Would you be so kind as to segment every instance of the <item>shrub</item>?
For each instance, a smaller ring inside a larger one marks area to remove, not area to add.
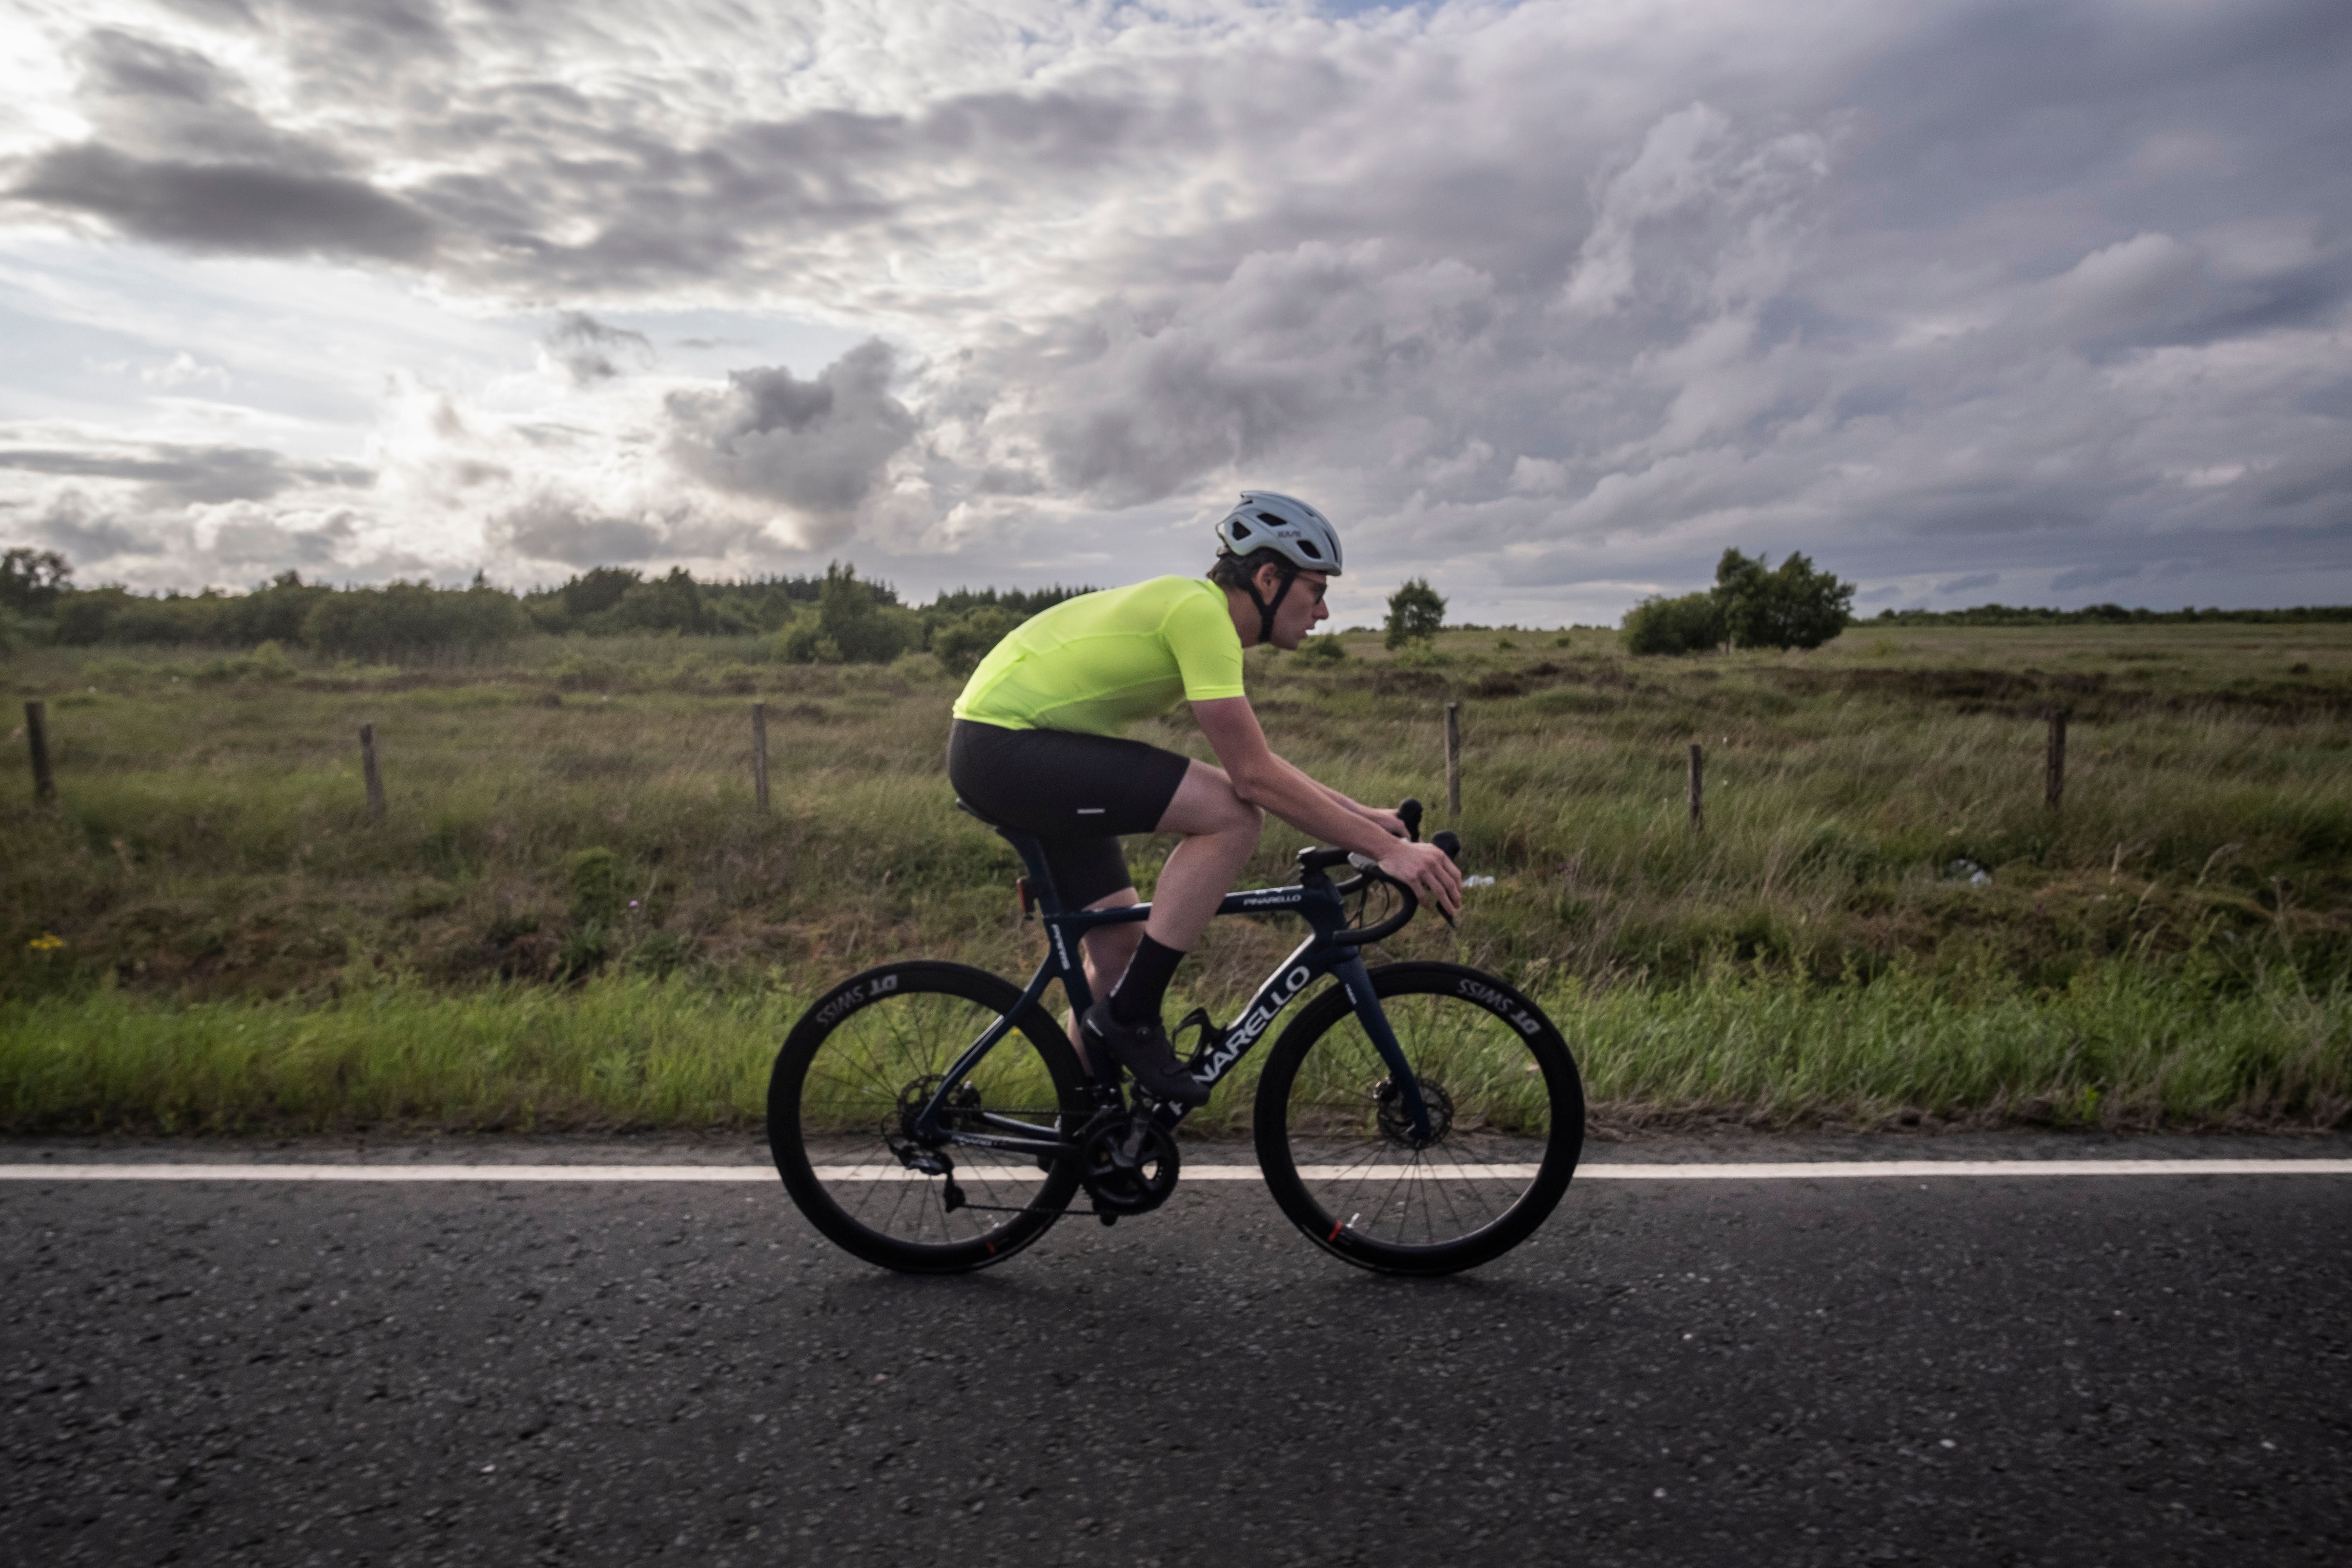
[[[1423,577],[1408,580],[1389,598],[1385,646],[1394,650],[1413,640],[1433,638],[1443,625],[1446,604]]]
[[[944,667],[958,676],[968,676],[1005,635],[1021,624],[1023,617],[1002,605],[982,605],[964,615],[940,623],[931,633],[930,650]]]
[[[1654,596],[1634,606],[1623,618],[1626,650],[1636,655],[1669,655],[1712,649],[1724,641],[1724,617],[1721,606],[1710,594],[1698,593],[1676,597]]]
[[[1320,662],[1334,663],[1344,660],[1348,657],[1339,637],[1335,635],[1307,637],[1297,651],[1301,658]]]
[[[564,861],[565,879],[571,892],[571,918],[575,924],[584,927],[613,922],[621,917],[626,905],[630,881],[628,871],[619,856],[608,848],[593,847],[573,852]]]

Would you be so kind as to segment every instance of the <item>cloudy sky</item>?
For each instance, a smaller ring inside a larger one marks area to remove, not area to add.
[[[1395,6],[1239,0],[0,0],[0,541],[64,550],[83,582],[243,586],[290,565],[310,578],[553,581],[596,563],[755,574],[851,560],[917,597],[959,584],[1107,583],[1204,565],[1207,524],[1244,484],[1305,495],[1339,521],[1350,555],[1340,615],[1363,620],[1401,577],[1425,573],[1466,616],[1532,624],[1611,620],[1643,594],[1701,586],[1723,548],[1804,552],[1862,585],[1858,605],[2352,603],[2352,8],[2339,0],[1542,1]]]

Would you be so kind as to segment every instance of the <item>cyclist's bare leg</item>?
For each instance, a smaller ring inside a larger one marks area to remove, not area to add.
[[[1086,934],[1081,942],[1082,960],[1091,993],[1097,997],[1108,995],[1133,956],[1145,931],[1142,921],[1099,928]],[[1125,907],[1141,902],[1138,890],[1130,885],[1084,906],[1090,910]],[[1066,1028],[1084,1067],[1087,1063],[1087,1054],[1076,1014],[1066,1015]]]
[[[1144,932],[1164,946],[1186,952],[1193,948],[1257,847],[1265,819],[1265,811],[1241,798],[1222,769],[1193,760],[1156,830],[1184,836],[1161,871]]]

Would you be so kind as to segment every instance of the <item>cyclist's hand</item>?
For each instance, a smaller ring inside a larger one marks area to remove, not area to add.
[[[1394,811],[1365,807],[1360,809],[1366,818],[1391,836],[1400,838],[1411,837],[1402,816]]]
[[[1428,843],[1401,843],[1391,846],[1380,863],[1382,871],[1412,888],[1418,896],[1437,905],[1450,918],[1458,916],[1461,907],[1461,871],[1443,849]]]

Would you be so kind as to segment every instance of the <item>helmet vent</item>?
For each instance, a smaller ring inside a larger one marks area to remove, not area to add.
[[[1311,540],[1302,538],[1295,542],[1297,547],[1303,552],[1318,561],[1322,558],[1320,551]]]
[[[1279,528],[1284,526],[1284,520],[1275,515],[1264,512],[1258,514],[1259,521],[1271,527]]]
[[[1246,524],[1235,521],[1231,527],[1231,531],[1235,539],[1244,539],[1249,537],[1251,531]]]

